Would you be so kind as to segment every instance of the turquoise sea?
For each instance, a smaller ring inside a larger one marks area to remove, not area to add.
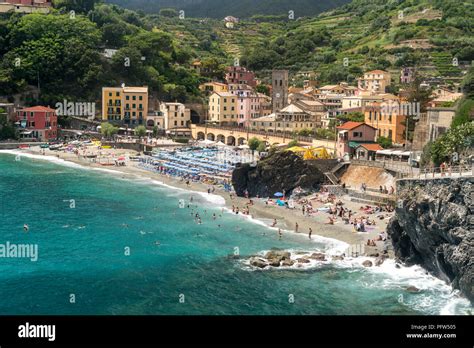
[[[439,314],[466,314],[471,306],[441,281],[428,275],[418,267],[396,269],[391,261],[378,268],[366,269],[359,266],[359,260],[325,264],[307,269],[252,270],[243,262],[250,256],[274,248],[298,250],[327,250],[339,244],[309,240],[305,237],[286,232],[281,242],[276,232],[259,223],[223,211],[216,196],[201,195],[168,187],[142,179],[124,179],[120,174],[84,168],[58,160],[21,156],[18,161],[12,153],[0,152],[0,243],[38,244],[38,260],[34,262],[27,258],[0,258],[0,314],[75,314],[150,315],[163,314],[256,315]],[[196,224],[191,211],[199,211],[203,224]],[[410,293],[405,290],[411,284],[423,290],[419,293]],[[241,259],[231,257],[238,248]],[[180,200],[186,200],[185,208],[178,207]],[[28,232],[23,232],[24,223],[29,226]],[[192,194],[194,203],[187,207]]]

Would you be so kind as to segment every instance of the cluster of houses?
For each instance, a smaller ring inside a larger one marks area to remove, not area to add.
[[[405,90],[401,89],[399,95],[389,93],[392,86],[392,77],[390,72],[379,70],[369,71],[359,78],[357,86],[351,86],[344,82],[334,85],[327,85],[318,87],[313,73],[306,73],[303,88],[289,86],[289,73],[284,70],[273,70],[272,81],[267,87],[272,97],[257,92],[255,88],[260,82],[256,80],[254,73],[243,67],[228,67],[225,82],[210,82],[201,86],[201,90],[208,95],[208,123],[218,126],[229,127],[242,127],[252,131],[271,133],[293,133],[305,130],[313,131],[319,128],[329,128],[331,121],[336,122],[341,116],[356,113],[363,116],[364,122],[349,122],[336,128],[338,142],[337,151],[339,156],[345,155],[358,156],[362,154],[367,157],[369,153],[382,149],[376,142],[379,137],[389,138],[394,146],[405,147],[407,138],[406,125],[410,120],[417,120],[417,131],[411,149],[421,150],[428,141],[436,139],[447,130],[455,114],[455,108],[447,105],[462,97],[462,93],[454,92],[446,88],[439,87],[435,88],[426,112],[422,113],[419,103],[408,103]],[[400,82],[405,85],[414,81],[414,68],[403,68],[400,73]],[[365,148],[357,150],[362,144]]]
[[[401,148],[406,145],[406,125],[408,116],[417,120],[414,140],[409,148],[420,151],[426,143],[435,139],[448,130],[456,109],[451,105],[463,95],[441,87],[435,88],[426,112],[421,113],[418,104],[408,103],[401,89],[399,95],[391,94],[392,77],[389,72],[381,70],[368,71],[359,79],[356,87],[344,82],[333,85],[318,86],[313,72],[304,75],[304,83],[302,88],[290,86],[288,70],[273,70],[271,84],[265,85],[269,95],[258,92],[261,83],[253,72],[241,66],[231,66],[226,69],[225,81],[209,81],[199,87],[207,101],[207,110],[196,119],[188,105],[176,102],[161,102],[149,97],[148,87],[130,87],[123,85],[119,87],[103,87],[102,92],[102,105],[99,120],[117,125],[127,130],[142,125],[150,130],[157,129],[165,135],[191,137],[190,123],[204,123],[219,127],[236,127],[255,132],[276,133],[306,133],[322,128],[330,128],[331,122],[336,125],[335,134],[337,138],[336,151],[338,156],[369,157],[382,148],[377,143],[378,138],[383,137],[390,139],[393,145]],[[14,110],[14,121],[21,130],[21,137],[48,141],[57,137],[57,114],[54,109],[42,107]],[[363,115],[363,122],[349,122],[340,125],[341,115],[355,114]],[[405,83],[413,81],[413,69],[403,68],[400,74],[400,80]]]
[[[127,127],[134,128],[141,125],[151,129],[155,128],[159,131],[174,136],[189,136],[191,132],[190,130],[191,118],[191,110],[181,103],[175,102],[156,102],[157,105],[148,105],[155,104],[149,96],[149,92],[148,87],[127,87],[123,85],[120,87],[104,87],[102,90],[102,121]]]
[[[52,6],[52,0],[0,0],[0,13],[14,12],[21,13],[42,13],[44,14],[49,13]]]

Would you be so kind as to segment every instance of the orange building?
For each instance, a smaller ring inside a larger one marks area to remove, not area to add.
[[[368,124],[377,129],[377,137],[382,137],[390,138],[394,144],[405,144],[405,128],[404,123],[406,119],[406,115],[401,115],[400,112],[396,112],[397,108],[394,108],[388,112],[384,110],[382,103],[372,103],[364,109],[365,123]]]

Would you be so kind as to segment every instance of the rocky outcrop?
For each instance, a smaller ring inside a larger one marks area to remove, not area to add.
[[[373,266],[373,263],[369,260],[367,260],[362,263],[363,266],[368,268]]]
[[[245,164],[235,169],[232,175],[232,184],[238,196],[244,196],[246,189],[252,198],[258,195],[261,197],[273,197],[274,193],[285,191],[288,195],[297,187],[310,191],[317,189],[325,180],[324,174],[316,167],[305,161],[298,156],[291,152],[284,151],[274,153],[274,154],[262,160],[254,167],[249,164]]]
[[[262,269],[270,266],[273,267],[290,267],[296,264],[308,264],[315,261],[320,261],[318,262],[326,261],[326,255],[322,253],[295,252],[292,260],[292,254],[287,251],[274,249],[274,250],[269,251],[263,256],[254,256],[250,258],[249,263],[251,266]],[[339,256],[338,259],[342,260],[343,256]]]
[[[454,288],[458,289],[474,303],[474,178],[466,178],[450,179],[446,178],[432,180],[402,180],[397,183],[397,190],[399,194],[399,200],[397,204],[396,214],[389,223],[388,232],[392,241],[396,257],[407,265],[417,264],[422,266],[432,274],[452,284]]]

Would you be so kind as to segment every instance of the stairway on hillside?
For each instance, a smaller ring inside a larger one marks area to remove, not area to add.
[[[338,185],[340,181],[337,177],[336,175],[331,172],[327,172],[323,174],[325,174],[325,175],[333,185]]]

